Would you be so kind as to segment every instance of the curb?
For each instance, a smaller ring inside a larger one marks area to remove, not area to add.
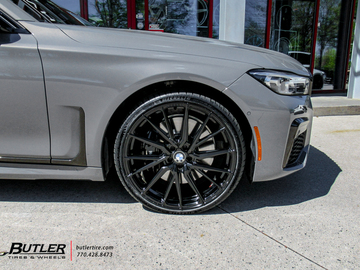
[[[314,116],[332,116],[351,115],[360,115],[360,106],[337,106],[335,107],[314,107]]]
[[[360,115],[360,99],[352,99],[342,96],[313,96],[312,99],[313,108],[314,112],[314,116],[332,116],[353,115]]]

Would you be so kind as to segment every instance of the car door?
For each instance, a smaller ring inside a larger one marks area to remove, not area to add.
[[[49,129],[43,72],[36,39],[0,9],[0,161],[13,162],[50,163],[50,146]]]

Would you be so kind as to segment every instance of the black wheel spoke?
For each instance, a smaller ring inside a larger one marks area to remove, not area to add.
[[[201,125],[201,123],[197,122],[193,128],[189,136],[190,137],[194,138],[194,137],[199,129],[199,128]]]
[[[211,114],[210,112],[207,117],[203,123],[201,125],[197,132],[189,149],[189,153],[193,152],[196,146],[196,144],[198,141],[202,133],[203,133],[207,123],[209,121]]]
[[[161,168],[153,178],[146,188],[147,189],[144,189],[143,193],[146,194],[155,183],[168,171],[170,170],[169,166],[165,166]]]
[[[171,139],[169,139],[163,131],[158,127],[154,124],[153,125],[152,121],[145,116],[144,117],[147,121],[155,130],[164,140],[170,144],[175,147],[177,147],[176,143]]]
[[[139,173],[143,171],[151,168],[156,166],[157,165],[165,161],[166,159],[166,157],[163,157],[158,160],[150,163],[140,168],[134,172],[129,174],[128,177],[130,177]]]
[[[203,197],[200,192],[196,186],[195,182],[191,173],[191,172],[190,168],[185,168],[184,172],[184,176],[187,181],[192,189],[198,197],[200,204],[204,204],[204,200]]]
[[[235,151],[234,149],[224,149],[226,150],[222,150],[206,151],[198,153],[190,154],[189,156],[194,158],[202,160],[202,159],[211,158],[217,156],[226,154],[231,153]]]
[[[166,203],[166,201],[169,195],[171,189],[175,181],[174,173],[172,173],[174,172],[170,173],[168,179],[167,178],[168,184],[165,194],[164,193],[163,203]]]
[[[215,132],[211,134],[210,134],[204,138],[199,141],[196,145],[195,148],[200,147],[198,146],[202,145],[209,140],[213,138],[225,130],[225,127],[222,128]]]
[[[186,104],[185,109],[185,110],[182,123],[181,132],[181,139],[179,143],[179,148],[182,148],[187,141],[188,140],[189,130],[189,122],[188,124],[189,116],[189,111],[188,104]]]
[[[153,146],[157,148],[166,154],[170,155],[170,151],[168,151],[164,145],[148,139],[131,134],[129,134],[129,136],[135,139],[143,142],[152,146]]]
[[[174,179],[175,177],[175,183],[178,197],[179,203],[178,205],[180,209],[183,209],[183,202],[182,198],[181,185],[180,180],[181,182],[181,176],[179,172],[175,172]]]
[[[207,175],[206,174],[206,173],[199,169],[195,169],[195,171],[197,171],[199,173],[213,184],[219,189],[221,189],[223,188],[212,179]]]
[[[169,136],[173,141],[174,139],[174,135],[173,130],[174,132],[174,126],[172,122],[173,121],[169,119],[168,116],[165,111],[163,107],[161,110],[163,114],[164,119],[166,128],[168,131]]]
[[[203,164],[201,164],[195,163],[190,166],[193,167],[195,169],[209,170],[210,171],[219,172],[223,173],[232,174],[232,172],[230,170],[226,169],[222,169],[207,165]]]

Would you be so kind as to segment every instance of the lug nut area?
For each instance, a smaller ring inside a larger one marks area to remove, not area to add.
[[[174,162],[178,165],[183,165],[187,158],[186,152],[185,154],[183,151],[179,150],[174,152],[172,157]]]

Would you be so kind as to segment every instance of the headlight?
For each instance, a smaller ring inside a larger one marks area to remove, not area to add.
[[[309,77],[300,76],[290,73],[277,71],[267,70],[253,70],[248,72],[250,75],[278,94],[287,95],[305,95],[310,94],[311,88],[311,81]]]

